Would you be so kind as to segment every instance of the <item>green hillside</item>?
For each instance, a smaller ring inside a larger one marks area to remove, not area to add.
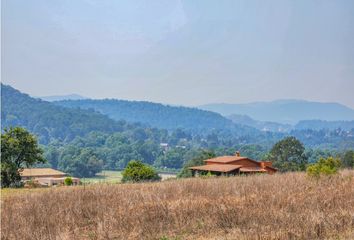
[[[123,131],[126,126],[126,122],[117,122],[101,114],[86,110],[70,109],[54,105],[48,102],[33,98],[9,86],[1,84],[1,115],[2,129],[11,126],[22,126],[34,133],[38,136],[41,143],[49,143],[52,139],[57,139],[65,142],[69,142],[77,136],[83,136],[89,132],[94,131],[98,131],[108,133]]]
[[[121,116],[126,113],[131,121],[139,122],[143,117],[133,118],[132,111],[137,116],[146,116],[144,124],[114,120],[89,108],[85,110],[72,105],[69,107],[59,106],[52,103],[33,98],[9,86],[1,85],[2,91],[1,102],[2,106],[1,113],[2,128],[13,126],[22,126],[37,136],[45,151],[45,156],[48,161],[46,165],[63,171],[79,177],[86,177],[105,169],[117,170],[124,168],[130,160],[139,160],[164,170],[181,168],[184,163],[206,149],[215,151],[216,155],[234,154],[235,150],[239,150],[245,155],[255,159],[262,159],[275,142],[288,135],[296,136],[300,140],[309,148],[333,149],[337,150],[352,149],[354,145],[354,131],[320,130],[294,130],[289,133],[262,132],[254,128],[235,124],[217,114],[190,108],[174,107],[148,103],[120,101],[102,101],[108,112],[111,106],[106,104],[111,102],[115,106],[125,103],[125,108],[121,107]],[[169,130],[148,126],[150,124],[155,125],[170,126]],[[315,151],[310,154],[316,156],[323,153]],[[76,103],[82,101],[68,101],[65,103]],[[128,102],[133,105],[130,109]],[[178,129],[177,126],[186,126]],[[87,102],[97,103],[91,100]]]
[[[116,120],[125,120],[129,122],[138,122],[150,125],[151,126],[166,129],[175,129],[179,128],[192,130],[196,131],[204,129],[226,129],[235,127],[231,120],[225,118],[219,114],[194,108],[172,106],[155,103],[139,101],[130,101],[110,99],[98,100],[87,99],[85,100],[68,100],[53,102],[57,105],[73,108],[89,109],[93,109],[110,117]]]

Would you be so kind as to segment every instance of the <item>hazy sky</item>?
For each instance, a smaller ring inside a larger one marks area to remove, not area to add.
[[[354,0],[335,0],[267,0],[232,0],[228,1],[214,0],[100,0],[2,0],[2,81],[34,96],[57,95],[75,93],[94,98],[112,98],[142,100],[185,105],[195,105],[214,102],[236,103],[287,98],[298,98],[310,100],[339,102],[354,108]]]

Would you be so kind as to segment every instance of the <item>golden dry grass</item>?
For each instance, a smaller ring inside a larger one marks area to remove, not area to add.
[[[2,199],[2,214],[1,239],[165,239],[354,239],[354,172],[345,171],[334,177],[317,180],[308,179],[303,173],[295,173],[241,177],[198,179],[174,180],[157,183],[135,184],[118,184],[114,185],[98,184],[85,187],[65,187],[19,195],[8,196]]]

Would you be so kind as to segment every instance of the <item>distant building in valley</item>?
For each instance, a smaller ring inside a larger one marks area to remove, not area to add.
[[[64,184],[64,181],[67,176],[67,174],[63,172],[50,168],[26,168],[21,171],[20,172],[21,180],[24,182],[33,181],[43,186],[47,186],[62,185]],[[81,179],[72,177],[73,183],[75,185],[79,184]]]
[[[160,143],[160,147],[165,151],[168,151],[169,149],[169,144],[167,143]]]
[[[193,175],[197,174],[201,172],[210,172],[217,175],[231,175],[244,174],[265,173],[272,174],[278,171],[277,169],[272,167],[272,162],[268,161],[264,161],[258,162],[260,161],[253,160],[247,157],[240,156],[240,152],[236,152],[235,156],[223,156],[209,159],[205,160],[206,165],[196,166],[190,167],[193,173]]]

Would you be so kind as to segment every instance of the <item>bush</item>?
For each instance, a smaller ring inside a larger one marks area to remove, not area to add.
[[[73,181],[71,177],[67,177],[66,179],[65,177],[64,184],[64,185],[69,186],[73,185]]]
[[[38,182],[38,181],[31,179],[30,180],[24,183],[23,186],[27,188],[33,188],[42,187]]]
[[[336,158],[330,157],[326,159],[324,158],[320,158],[318,162],[307,167],[307,174],[310,176],[318,177],[322,175],[331,175],[337,173],[338,169],[340,166],[340,160]]]
[[[133,182],[152,181],[157,181],[161,179],[160,177],[154,169],[150,166],[144,164],[140,161],[137,161],[133,160],[128,163],[126,168],[125,169],[122,173],[123,179],[122,177],[122,182]]]
[[[345,168],[354,168],[354,151],[352,150],[348,150],[350,151],[345,152],[343,156],[342,157],[342,166]]]

